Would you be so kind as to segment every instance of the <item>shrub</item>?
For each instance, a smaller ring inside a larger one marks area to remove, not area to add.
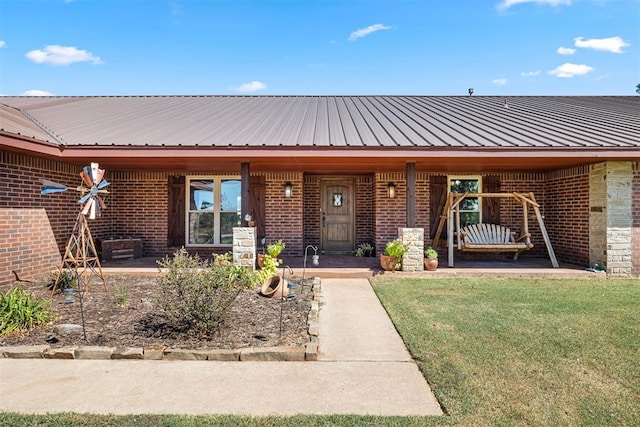
[[[17,287],[4,293],[0,293],[0,335],[19,334],[38,326],[44,325],[53,320],[53,314],[50,309],[48,300],[43,299],[39,299]]]
[[[156,303],[163,312],[166,318],[175,328],[197,336],[204,337],[212,335],[223,325],[227,312],[241,291],[253,287],[256,281],[255,275],[250,270],[236,266],[231,263],[208,262],[195,255],[189,255],[183,247],[172,258],[166,257],[158,263],[161,267],[167,269],[167,273],[158,279],[160,290]]]

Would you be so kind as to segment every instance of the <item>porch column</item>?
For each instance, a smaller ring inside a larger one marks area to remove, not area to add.
[[[241,223],[243,227],[247,227],[248,223],[244,216],[250,213],[250,163],[246,162],[242,162],[241,165]]]
[[[424,265],[423,261],[424,257],[424,228],[398,228],[398,234],[402,239],[403,243],[409,244],[409,251],[403,256],[402,263],[402,271],[424,271]]]
[[[233,265],[244,267],[252,270],[255,269],[256,255],[256,238],[255,234],[256,230],[255,227],[233,227]]]
[[[416,208],[416,178],[415,163],[406,163],[406,184],[407,188],[406,207],[406,218],[407,222],[406,225],[409,229],[415,227],[415,220],[416,216],[415,212]]]
[[[589,179],[589,254],[590,260],[604,263],[607,274],[616,275],[630,275],[632,271],[632,229],[633,223],[632,200],[632,189],[633,171],[631,162],[607,162],[594,165],[590,168]]]

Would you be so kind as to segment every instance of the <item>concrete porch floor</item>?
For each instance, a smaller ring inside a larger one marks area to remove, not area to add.
[[[294,275],[298,276],[328,278],[366,278],[378,275],[392,275],[430,278],[437,277],[468,276],[565,278],[570,277],[601,277],[604,273],[587,272],[586,267],[560,263],[560,268],[552,268],[549,260],[542,258],[529,258],[523,257],[516,261],[506,258],[502,260],[485,260],[455,259],[455,267],[447,268],[447,258],[440,257],[440,265],[436,271],[406,272],[399,271],[395,272],[383,271],[380,266],[378,257],[363,258],[354,256],[350,254],[320,254],[319,266],[313,266],[309,253],[305,269],[304,257],[280,256],[283,261],[282,265],[291,267]],[[152,257],[146,257],[130,260],[106,261],[102,262],[103,274],[157,274],[159,270],[157,262],[158,258]]]

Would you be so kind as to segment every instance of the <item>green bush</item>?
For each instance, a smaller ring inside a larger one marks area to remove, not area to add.
[[[168,322],[178,329],[199,337],[209,336],[216,332],[223,324],[228,311],[238,295],[242,290],[252,288],[256,282],[255,274],[249,270],[229,263],[209,262],[195,255],[190,255],[183,247],[171,257],[166,257],[158,263],[163,268],[167,269],[167,273],[158,279],[160,290],[156,303],[163,312]]]
[[[46,324],[52,320],[54,316],[50,309],[48,300],[43,299],[39,299],[17,287],[0,294],[0,336],[12,334],[21,334],[35,327]]]

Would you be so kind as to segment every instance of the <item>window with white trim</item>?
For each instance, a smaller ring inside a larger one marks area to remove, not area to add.
[[[198,246],[233,245],[233,227],[241,226],[241,181],[239,177],[199,177],[188,177],[186,186],[188,193],[185,198],[187,202],[186,229],[187,246]]]
[[[460,222],[461,227],[482,222],[482,213],[481,198],[475,197],[466,197],[460,204]],[[480,193],[482,188],[482,176],[448,176],[448,192],[459,193]]]

